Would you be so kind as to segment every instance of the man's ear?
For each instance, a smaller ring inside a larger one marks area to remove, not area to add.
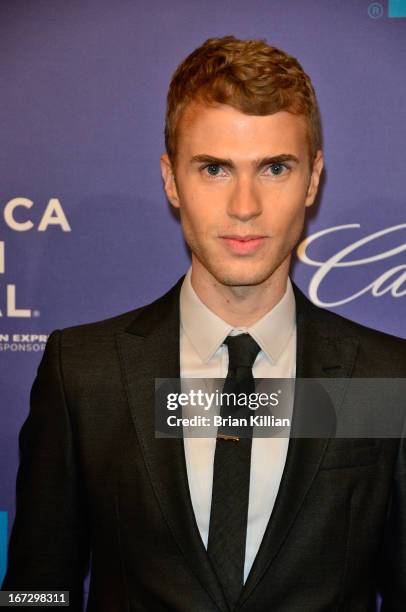
[[[165,192],[169,201],[173,207],[178,208],[180,207],[178,194],[173,170],[171,162],[167,153],[161,154],[160,160],[161,172],[163,180]]]
[[[314,203],[318,188],[320,179],[324,164],[323,154],[321,150],[318,150],[315,156],[312,167],[312,171],[307,192],[305,200],[305,206],[308,207]]]

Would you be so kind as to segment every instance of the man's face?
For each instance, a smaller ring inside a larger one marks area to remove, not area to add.
[[[288,264],[292,250],[298,242],[303,228],[305,207],[313,204],[323,163],[321,151],[310,169],[305,119],[283,111],[264,116],[247,115],[227,105],[213,107],[191,104],[185,111],[179,123],[176,165],[173,169],[166,154],[161,157],[161,167],[167,196],[174,207],[179,208],[184,235],[192,253],[193,267],[224,285],[233,286],[259,285],[267,280],[283,263]]]

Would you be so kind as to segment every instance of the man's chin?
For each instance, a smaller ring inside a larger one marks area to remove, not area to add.
[[[243,271],[245,272],[237,271],[227,271],[223,270],[214,275],[218,282],[226,286],[240,287],[251,286],[256,286],[261,284],[268,280],[272,276],[273,270],[259,271]]]
[[[220,254],[217,259],[212,258],[199,258],[194,254],[193,259],[196,265],[196,271],[200,268],[204,277],[207,273],[220,284],[229,287],[249,287],[258,286],[270,280],[271,278],[285,262],[289,265],[288,258],[275,258],[271,253],[267,257],[260,260],[252,258],[249,260],[244,258],[237,261],[224,257]]]

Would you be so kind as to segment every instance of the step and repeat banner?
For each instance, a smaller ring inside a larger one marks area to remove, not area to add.
[[[165,292],[185,271],[190,263],[179,225],[164,196],[158,158],[164,149],[163,133],[166,92],[172,72],[185,56],[209,37],[231,34],[241,38],[262,38],[296,56],[313,79],[322,114],[326,166],[317,206],[309,210],[306,229],[293,266],[293,278],[314,303],[371,327],[406,338],[405,318],[406,310],[406,0],[370,3],[366,0],[312,0],[207,2],[122,0],[3,0],[0,5],[0,138],[0,581],[5,571],[7,543],[15,511],[15,480],[18,463],[18,433],[28,413],[30,389],[48,336],[52,330],[106,318],[145,304]]]

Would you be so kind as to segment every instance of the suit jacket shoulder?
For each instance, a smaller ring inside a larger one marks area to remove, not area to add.
[[[335,313],[316,306],[294,285],[295,296],[297,308],[298,326],[306,329],[306,338],[311,339],[314,333],[318,338],[328,339],[329,343],[340,342],[344,337],[357,344],[357,355],[356,368],[353,375],[357,377],[406,377],[406,340],[368,327],[343,317]]]
[[[172,306],[176,306],[184,276],[182,276],[174,286],[169,289],[166,293],[150,303],[131,310],[102,320],[66,327],[61,330],[66,338],[79,339],[89,336],[99,336],[110,335],[124,331],[129,327],[132,329],[134,323],[139,321],[140,325],[140,330],[145,328],[145,332],[156,323],[164,316],[168,314]]]

